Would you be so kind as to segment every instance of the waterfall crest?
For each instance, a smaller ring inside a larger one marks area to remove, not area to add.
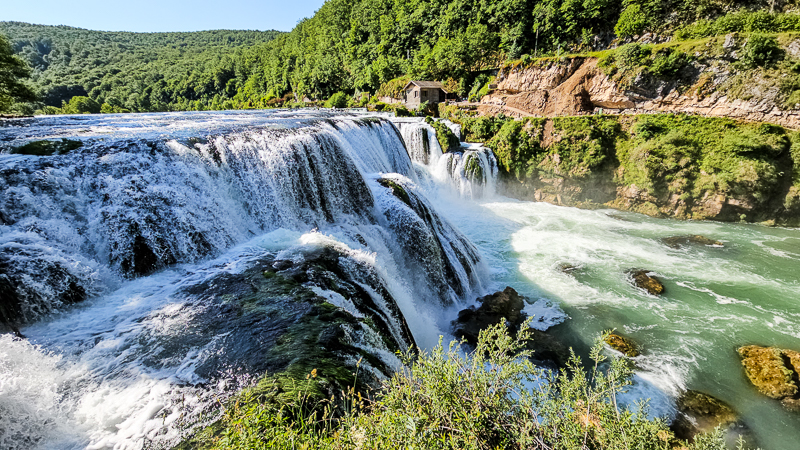
[[[312,112],[226,112],[35,118],[8,130],[0,151],[0,330],[19,327],[27,341],[0,334],[5,352],[0,354],[0,431],[0,447],[139,449],[146,442],[173,446],[189,428],[207,424],[223,401],[265,373],[303,369],[306,357],[334,358],[352,372],[363,354],[361,382],[372,383],[390,375],[399,362],[393,353],[415,344],[431,348],[445,328],[443,308],[457,307],[484,289],[487,272],[475,246],[435,211],[419,186],[418,172],[399,130],[388,120]],[[28,154],[29,144],[46,140],[53,154]],[[13,395],[5,392],[6,382],[20,387]],[[42,368],[33,378],[29,372],[33,366]]]

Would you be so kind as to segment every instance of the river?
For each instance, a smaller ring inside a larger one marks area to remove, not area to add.
[[[651,397],[651,415],[672,416],[674,399],[684,388],[707,392],[735,406],[764,449],[790,449],[800,442],[800,416],[786,412],[779,403],[757,394],[745,377],[735,349],[746,343],[800,349],[800,230],[708,222],[679,222],[608,210],[590,211],[515,200],[496,194],[497,170],[492,153],[477,144],[465,147],[464,152],[442,155],[430,126],[416,119],[361,120],[362,115],[285,112],[173,113],[111,116],[39,118],[0,130],[7,148],[32,139],[70,138],[82,141],[89,148],[51,157],[0,154],[4,193],[14,196],[14,204],[4,203],[1,243],[18,271],[42,266],[73,278],[91,298],[76,307],[51,300],[59,282],[49,278],[31,278],[32,320],[21,329],[27,341],[0,334],[0,446],[12,448],[142,448],[145,442],[173,443],[182,438],[187,417],[202,421],[212,404],[250,381],[235,374],[215,377],[214,386],[197,371],[213,342],[175,350],[167,363],[152,364],[156,349],[181,336],[193,313],[180,296],[181,288],[223,272],[236,272],[263,253],[286,254],[317,245],[338,246],[354,260],[373,268],[401,309],[418,344],[430,348],[441,333],[450,338],[449,321],[478,295],[511,286],[532,300],[526,311],[535,317],[534,327],[550,331],[581,350],[606,329],[614,328],[642,344],[635,381],[627,401]],[[125,250],[140,241],[118,231],[134,222],[162,245],[152,258],[156,272],[137,275]],[[388,177],[406,188],[413,201],[432,211],[430,224],[416,224],[408,217],[397,219],[397,200],[385,194],[376,179]],[[633,267],[653,271],[665,282],[666,294],[655,298],[631,286],[625,272]],[[446,251],[431,253],[395,236],[408,226],[418,227],[430,242],[446,242]],[[689,234],[705,235],[724,245],[668,247],[661,238]],[[422,251],[419,262],[403,260]],[[560,270],[565,263],[576,268],[568,273]]]

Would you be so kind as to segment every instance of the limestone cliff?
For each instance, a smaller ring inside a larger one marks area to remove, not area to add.
[[[501,68],[495,80],[497,88],[482,98],[479,111],[484,114],[497,114],[501,112],[512,117],[535,116],[541,117],[566,116],[596,113],[600,108],[605,113],[633,114],[675,112],[775,123],[793,129],[800,129],[800,110],[794,105],[788,109],[781,98],[779,82],[787,76],[777,71],[756,70],[744,74],[742,67],[736,65],[737,52],[742,52],[742,40],[731,35],[708,40],[704,47],[695,50],[691,60],[673,79],[662,79],[644,69],[627,78],[606,74],[598,65],[598,57],[579,57],[539,60],[528,64],[516,63]],[[800,38],[785,44],[783,51],[788,60],[800,56]]]

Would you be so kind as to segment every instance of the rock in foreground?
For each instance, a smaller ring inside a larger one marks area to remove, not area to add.
[[[719,426],[730,435],[743,436],[748,434],[747,428],[740,420],[738,415],[730,405],[710,395],[698,391],[688,390],[679,397],[676,403],[678,414],[671,427],[676,436],[681,439],[692,441],[696,435],[711,432]]]
[[[455,330],[455,336],[464,340],[471,345],[476,345],[480,331],[492,325],[506,322],[512,333],[516,333],[525,320],[527,316],[522,310],[525,305],[525,300],[512,287],[506,287],[506,289],[477,299],[480,304],[479,308],[472,307],[460,311],[458,317],[453,323]],[[555,369],[565,367],[569,357],[569,349],[557,339],[546,332],[532,329],[527,349],[533,351],[531,359],[535,364]]]
[[[790,410],[800,412],[800,391],[797,384],[798,374],[800,370],[800,352],[772,347],[764,347],[753,345],[742,347],[738,349],[747,377],[760,393],[774,399],[779,399],[786,408]]]

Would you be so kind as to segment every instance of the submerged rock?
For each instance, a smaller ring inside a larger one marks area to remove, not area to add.
[[[616,334],[612,333],[605,338],[605,342],[613,349],[620,352],[629,357],[635,357],[640,355],[639,347],[634,341],[629,338]]]
[[[750,433],[734,409],[726,403],[710,395],[698,391],[688,390],[681,395],[676,402],[678,414],[670,427],[679,439],[693,441],[695,436],[712,431],[719,426],[735,439],[739,436],[745,436]]]
[[[574,273],[580,269],[580,267],[569,263],[560,263],[558,266],[558,270],[563,273],[569,275],[573,275]]]
[[[765,347],[750,345],[738,349],[747,377],[759,392],[771,398],[780,400],[784,407],[792,411],[800,412],[800,390],[798,386],[798,375],[800,371],[800,352],[772,347]]]
[[[519,295],[513,288],[507,286],[504,290],[476,299],[480,304],[479,308],[471,307],[460,311],[458,317],[453,323],[455,330],[455,336],[464,340],[471,345],[477,345],[479,332],[492,325],[499,323],[506,323],[512,333],[516,333],[527,317],[522,310],[525,305],[524,297]],[[525,348],[532,351],[531,361],[538,365],[556,369],[565,367],[570,357],[569,349],[556,338],[545,331],[530,329],[530,337]]]
[[[699,235],[683,235],[681,236],[676,236],[666,237],[662,239],[663,243],[671,248],[677,249],[690,244],[694,244],[708,246],[714,246],[721,247],[725,245],[721,242]]]
[[[628,273],[632,278],[633,284],[637,287],[646,291],[650,294],[656,296],[663,294],[665,290],[664,286],[658,278],[650,275],[650,271],[639,269],[633,269],[628,271]]]

